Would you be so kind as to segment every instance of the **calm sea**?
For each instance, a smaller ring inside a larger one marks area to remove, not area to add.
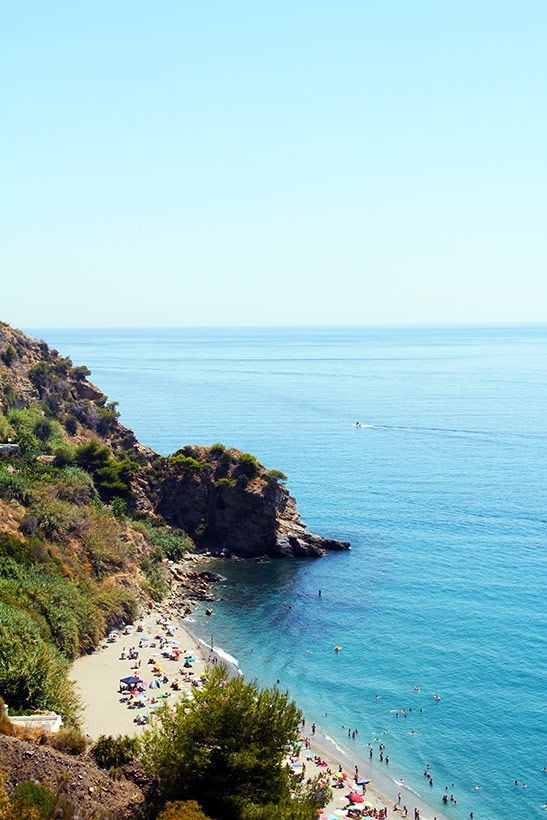
[[[390,758],[389,775],[404,781],[438,807],[446,784],[459,802],[447,811],[455,818],[525,818],[544,817],[547,800],[546,646],[547,327],[465,328],[392,328],[85,330],[33,330],[75,362],[90,366],[93,380],[121,405],[122,419],[146,443],[165,455],[186,443],[224,443],[255,453],[266,466],[283,470],[305,520],[312,531],[351,540],[352,552],[309,561],[233,564],[212,619],[197,614],[195,628],[236,657],[243,672],[269,685],[279,679],[323,730],[356,755],[367,757],[367,743],[381,736]],[[431,790],[422,773],[427,764],[435,779]],[[355,741],[347,738],[347,726],[360,729]]]

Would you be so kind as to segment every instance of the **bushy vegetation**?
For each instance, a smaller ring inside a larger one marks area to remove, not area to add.
[[[25,409],[12,409],[7,412],[6,418],[13,432],[14,440],[20,447],[23,453],[31,454],[46,453],[52,453],[55,447],[61,445],[64,441],[62,427],[56,420],[47,418],[44,414],[44,410],[36,404]]]
[[[101,768],[108,769],[120,766],[131,761],[137,756],[139,748],[139,743],[137,738],[125,735],[115,737],[102,735],[97,741],[92,749],[92,754],[96,762]]]
[[[15,602],[11,605],[0,601],[0,691],[7,702],[15,708],[30,706],[58,711],[70,720],[75,720],[77,715],[77,700],[67,679],[68,663],[51,643],[47,643],[41,635],[38,623]]]
[[[170,460],[173,465],[187,469],[200,470],[204,466],[202,462],[193,457],[182,454],[178,454],[171,457]]]
[[[67,754],[76,755],[82,754],[86,750],[87,743],[85,735],[74,727],[62,727],[58,732],[52,735],[49,741],[54,748]]]
[[[62,793],[55,794],[49,789],[33,781],[23,781],[18,783],[10,797],[6,791],[4,777],[0,771],[0,820],[53,820],[53,818],[67,819],[76,817],[76,809]]]
[[[270,470],[269,470],[267,474],[269,478],[271,478],[278,481],[283,481],[283,482],[287,480],[287,476],[281,471],[274,469]]]
[[[0,352],[0,358],[7,367],[11,367],[12,363],[13,363],[17,356],[16,352],[14,348],[10,343]]]
[[[117,496],[128,500],[131,496],[130,481],[133,474],[138,468],[138,463],[126,457],[119,460],[115,460],[109,447],[102,444],[97,438],[79,446],[76,450],[75,461],[77,465],[88,472],[92,477],[98,492],[102,499],[108,502]]]
[[[158,720],[142,735],[141,756],[149,772],[158,778],[163,799],[172,801],[196,799],[207,814],[220,820],[263,820],[273,817],[289,820],[313,820],[328,796],[314,782],[309,788],[303,787],[296,799],[290,796],[294,788],[289,771],[284,764],[284,758],[292,743],[296,741],[301,714],[294,703],[276,689],[262,689],[240,677],[229,678],[225,667],[219,667],[211,672],[204,688],[195,692],[193,700],[160,711]]]
[[[241,453],[239,456],[238,468],[240,473],[249,478],[255,477],[258,473],[259,465],[256,457],[249,453]]]
[[[201,809],[197,801],[190,800],[186,801],[176,801],[168,802],[158,816],[156,820],[210,820]]]
[[[173,528],[144,521],[137,525],[156,549],[161,556],[173,561],[178,561],[186,554],[193,551],[193,544],[186,534]]]
[[[35,809],[40,817],[46,819],[52,817],[55,808],[56,798],[53,792],[47,788],[31,781],[23,781],[16,786],[12,794],[12,802],[16,808],[31,807]]]
[[[145,588],[149,596],[156,602],[161,602],[167,595],[169,591],[169,584],[168,575],[161,562],[148,559],[143,562],[142,567],[143,573],[145,577]]]
[[[23,459],[14,462],[14,466],[0,465],[0,499],[22,503],[26,508],[20,522],[20,534],[0,533],[0,692],[13,708],[48,708],[57,711],[70,721],[77,720],[77,702],[67,678],[69,662],[96,645],[110,628],[135,619],[139,605],[134,592],[124,587],[101,583],[101,579],[123,571],[132,557],[133,546],[122,538],[120,525],[110,511],[97,502],[97,494],[91,475],[77,467],[60,468]]]
[[[236,481],[227,477],[222,477],[214,482],[214,486],[220,489],[227,489],[232,488],[236,486]]]

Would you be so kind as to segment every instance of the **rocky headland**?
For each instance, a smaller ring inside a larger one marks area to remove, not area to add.
[[[77,367],[44,342],[34,340],[5,324],[0,324],[0,391],[4,409],[20,409],[31,406],[43,408],[45,419],[53,418],[63,426],[67,444],[75,446],[96,440],[110,450],[120,484],[127,483],[127,492],[120,491],[133,511],[177,528],[189,536],[199,550],[250,557],[319,557],[327,551],[348,549],[350,544],[310,533],[301,519],[294,499],[283,484],[285,476],[277,470],[268,470],[251,455],[217,444],[210,447],[186,446],[169,457],[161,456],[139,442],[133,432],[120,423],[116,406],[101,390],[88,380],[89,370],[84,366]],[[105,500],[117,496],[115,491],[102,493]]]

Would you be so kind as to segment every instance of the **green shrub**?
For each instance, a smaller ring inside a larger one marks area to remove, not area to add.
[[[114,409],[110,409],[114,403],[110,403],[105,407],[99,407],[98,409],[99,417],[96,428],[98,433],[103,436],[108,435],[115,427],[116,422],[120,414]]]
[[[239,456],[239,469],[242,474],[249,478],[255,477],[258,473],[259,465],[256,457],[249,453],[241,453]]]
[[[93,756],[100,767],[105,769],[109,769],[113,767],[118,767],[133,760],[138,755],[139,743],[137,738],[126,736],[119,736],[115,737],[101,735],[91,750]]]
[[[79,466],[92,474],[98,470],[108,465],[111,459],[111,454],[109,448],[96,439],[92,440],[79,446],[76,452],[76,460]]]
[[[74,436],[77,432],[77,426],[78,428],[77,420],[73,415],[68,415],[65,421],[65,428],[68,434]]]
[[[52,746],[58,750],[71,755],[79,755],[86,750],[87,743],[85,735],[79,730],[73,727],[63,727],[56,733],[51,735],[49,741]]]
[[[73,369],[72,373],[75,379],[79,381],[83,381],[86,378],[91,375],[91,372],[87,366],[83,365],[84,366],[78,366]]]
[[[158,816],[157,820],[209,820],[202,810],[197,801],[191,800],[186,801],[173,801],[167,802],[160,814]]]
[[[52,434],[54,429],[52,423],[47,418],[41,418],[34,426],[33,432],[36,436],[43,445],[48,441]]]
[[[110,511],[106,509],[97,509],[91,506],[86,509],[87,528],[82,537],[81,542],[92,567],[94,575],[100,579],[115,568],[123,568],[132,550],[132,546],[126,542],[120,539],[120,526]]]
[[[8,471],[6,467],[0,464],[0,497],[6,501],[18,501],[24,504],[29,504],[33,499],[32,483],[27,476],[19,472],[12,473]]]
[[[6,348],[0,353],[0,357],[2,361],[7,367],[11,367],[11,366],[17,355],[14,347],[9,343]]]
[[[54,419],[45,418],[42,406],[36,403],[29,408],[10,410],[7,415],[8,421],[14,429],[14,435],[23,452],[32,454],[37,452],[50,451],[56,446],[64,443],[63,433],[60,424]]]
[[[32,384],[39,390],[43,389],[50,383],[52,370],[51,366],[42,361],[32,367],[28,372],[28,376]]]
[[[6,417],[0,411],[0,441],[4,441],[9,438],[12,434],[12,429]]]
[[[236,481],[226,477],[224,477],[219,479],[214,482],[214,486],[220,489],[225,488],[232,488],[236,486]]]
[[[106,632],[123,623],[133,623],[138,616],[139,612],[139,603],[134,593],[130,590],[120,587],[113,587],[112,589],[102,590],[96,593],[95,601],[96,605],[105,617],[105,622]]]
[[[224,444],[220,443],[216,443],[212,444],[210,448],[210,452],[215,455],[220,455],[225,452],[226,449]]]
[[[166,571],[161,563],[150,563],[142,569],[146,579],[146,590],[152,599],[157,602],[161,602],[167,595],[169,591],[168,576]]]
[[[74,720],[77,712],[78,702],[71,685],[67,679],[68,664],[54,648],[42,639],[39,628],[30,615],[14,605],[8,605],[0,600],[0,691],[8,703],[14,708],[34,708],[53,709],[69,720]]]
[[[240,677],[230,678],[225,667],[218,667],[212,671],[203,689],[195,691],[193,700],[159,710],[158,717],[142,737],[141,756],[149,772],[158,778],[163,799],[170,800],[196,799],[208,814],[220,820],[241,820],[248,808],[278,807],[266,816],[288,818],[298,816],[290,813],[290,806],[298,807],[299,801],[291,799],[290,777],[283,758],[297,737],[301,713],[285,694],[276,689],[262,689]],[[300,818],[317,816],[317,806],[312,813],[298,814]]]
[[[81,536],[87,528],[84,511],[77,509],[73,504],[57,499],[49,500],[45,499],[36,502],[30,507],[29,512],[36,520],[38,533],[47,540],[66,544],[68,536]]]
[[[56,798],[53,792],[47,788],[32,781],[21,781],[15,788],[12,793],[12,802],[17,805],[22,805],[35,808],[42,819],[47,820],[52,817],[55,809]]]
[[[287,480],[287,476],[281,471],[274,469],[270,470],[269,470],[267,474],[269,478],[276,479],[274,480],[281,481],[285,481]]]
[[[170,457],[171,464],[187,469],[200,470],[203,466],[201,462],[191,456],[180,454]]]
[[[128,506],[127,501],[123,498],[119,497],[115,497],[110,504],[113,515],[119,522],[125,519],[128,513]]]
[[[193,552],[194,546],[188,536],[182,532],[173,528],[167,526],[152,524],[148,522],[140,522],[139,527],[156,548],[161,552],[162,556],[174,561],[179,561],[187,552]]]
[[[77,465],[91,474],[101,498],[107,502],[118,496],[128,499],[130,495],[130,478],[140,465],[127,457],[119,461],[115,461],[109,448],[101,444],[96,438],[89,442],[81,445],[77,448],[75,458]]]
[[[74,466],[67,466],[62,469],[56,477],[53,485],[58,499],[69,502],[78,506],[86,506],[96,495],[96,490],[91,476],[83,470]]]
[[[64,442],[54,447],[53,451],[54,459],[53,463],[55,467],[61,468],[72,465],[75,459],[75,449],[68,442]]]
[[[18,394],[12,386],[8,384],[4,384],[2,388],[2,404],[3,408],[6,412],[16,407],[17,403],[19,399]]]

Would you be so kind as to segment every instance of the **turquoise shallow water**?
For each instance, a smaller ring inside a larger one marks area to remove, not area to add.
[[[352,552],[314,561],[233,564],[210,623],[198,616],[195,627],[237,657],[242,671],[270,685],[278,678],[328,734],[364,757],[370,740],[381,732],[390,758],[389,775],[401,778],[439,807],[444,784],[452,784],[459,803],[448,810],[454,818],[526,818],[545,816],[547,792],[546,708],[547,674],[546,629],[547,327],[516,328],[57,330],[31,331],[93,371],[92,378],[121,405],[122,418],[144,442],[165,454],[185,443],[223,442],[255,453],[266,465],[286,471],[304,519],[312,530],[352,541]],[[423,769],[427,762],[434,776],[435,788],[424,787]],[[348,741],[345,725],[360,729],[357,740]],[[355,419],[368,426],[355,430]]]

